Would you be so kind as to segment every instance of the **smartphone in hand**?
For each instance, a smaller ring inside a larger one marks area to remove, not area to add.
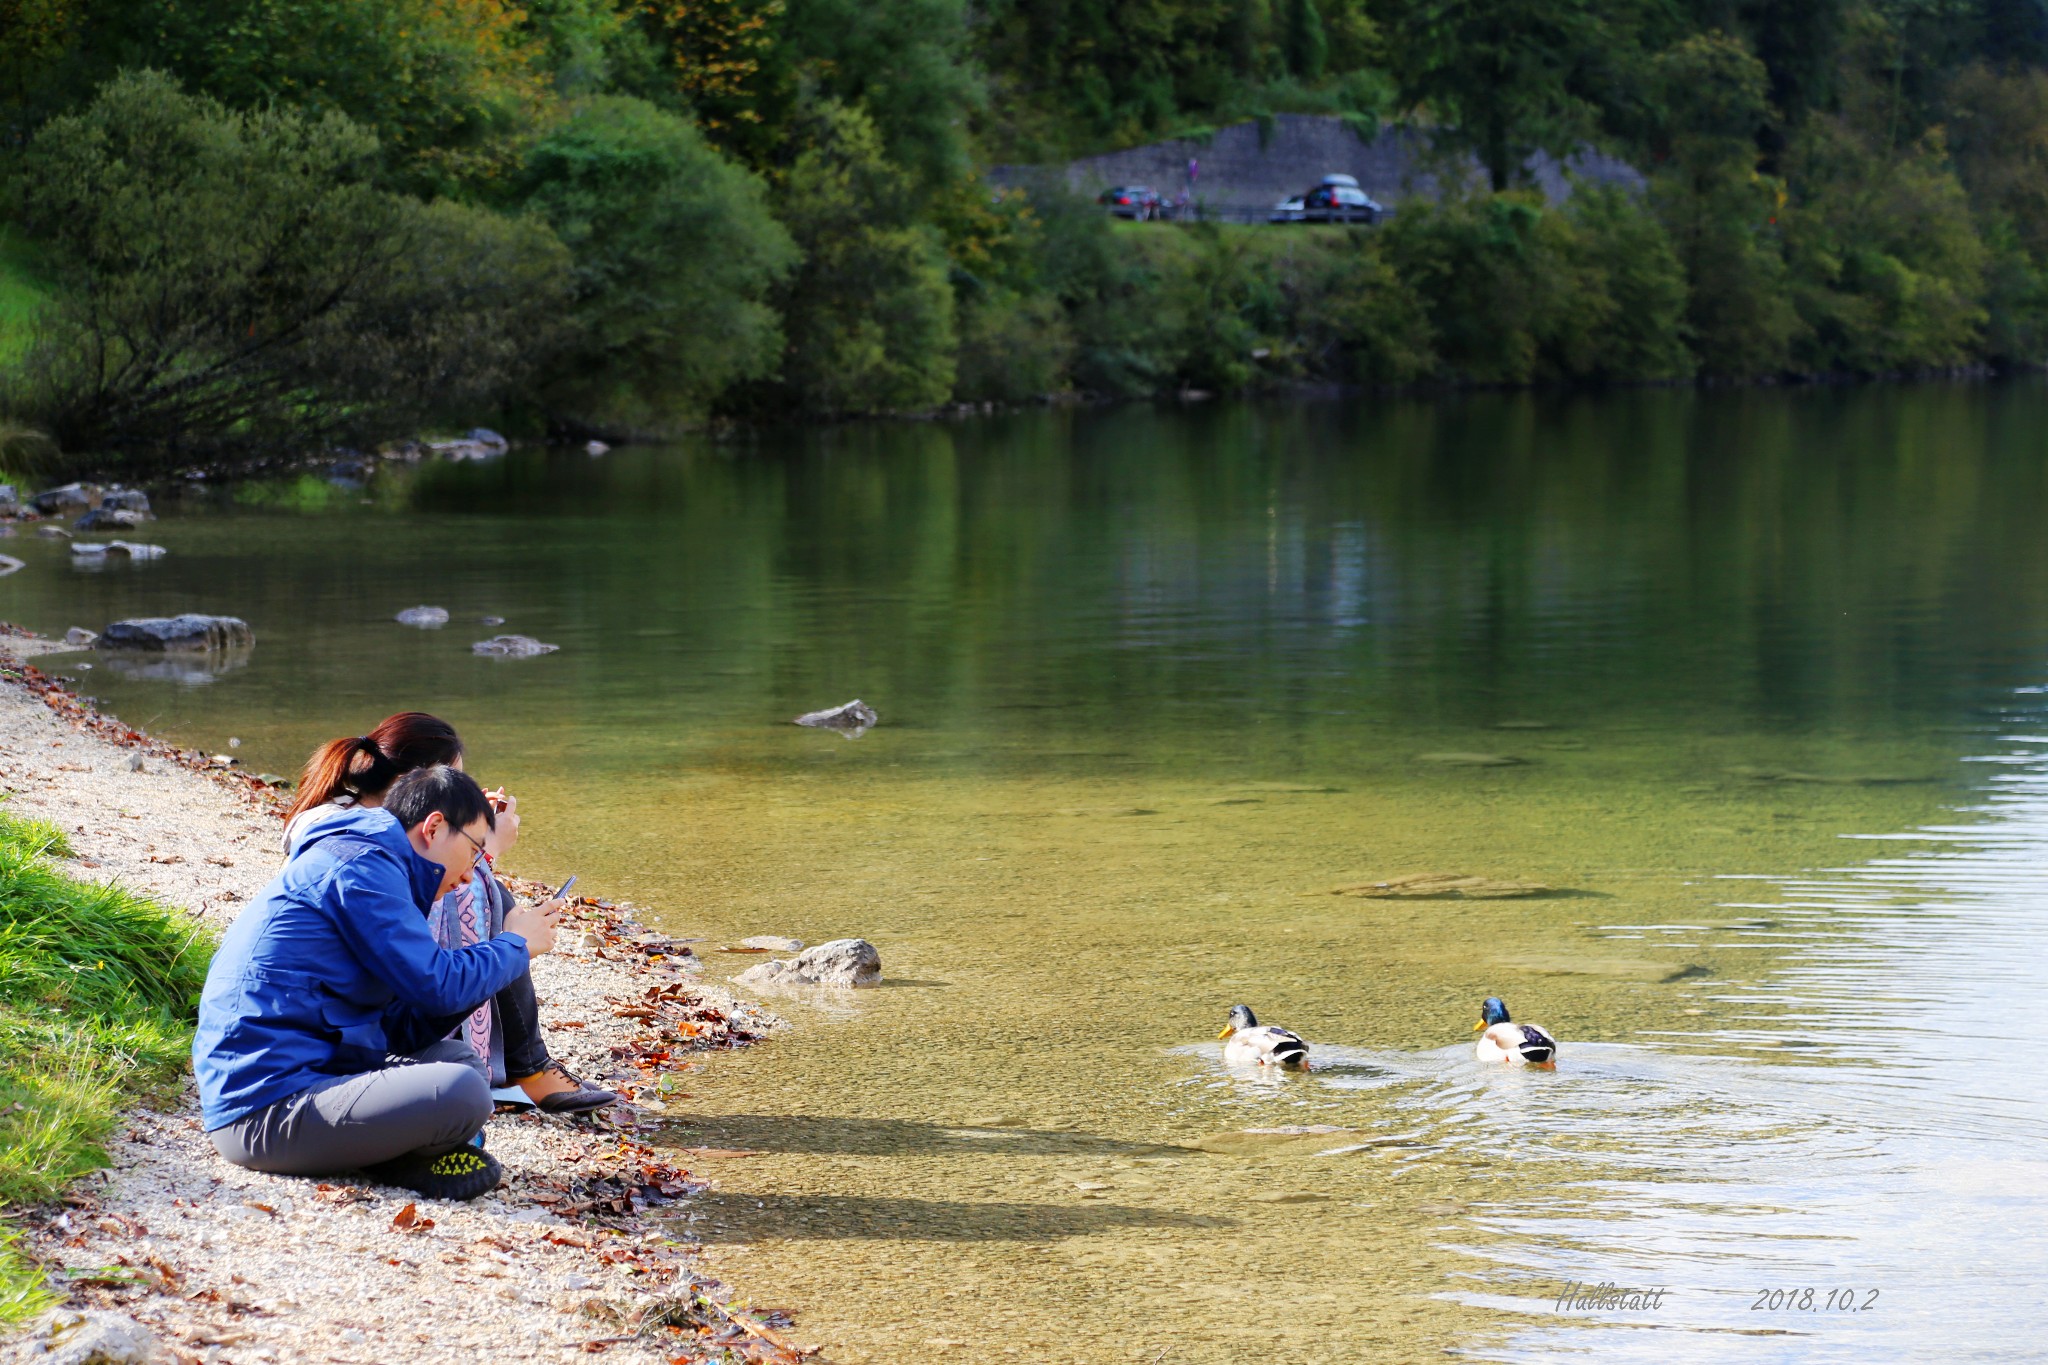
[[[566,899],[578,879],[577,875],[572,875],[554,894],[553,899]]]

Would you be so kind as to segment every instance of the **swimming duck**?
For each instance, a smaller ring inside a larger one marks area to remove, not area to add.
[[[1546,1067],[1553,1066],[1558,1046],[1554,1038],[1540,1026],[1512,1022],[1507,1007],[1499,997],[1488,997],[1482,1004],[1482,1019],[1472,1027],[1482,1033],[1476,1048],[1477,1059],[1482,1062],[1521,1063]]]
[[[1217,1037],[1227,1040],[1223,1052],[1225,1063],[1235,1065],[1268,1065],[1305,1070],[1308,1066],[1308,1050],[1306,1042],[1289,1030],[1275,1026],[1259,1025],[1250,1007],[1241,1004],[1231,1007],[1226,1025]]]

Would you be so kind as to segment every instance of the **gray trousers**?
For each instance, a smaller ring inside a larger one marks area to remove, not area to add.
[[[324,1081],[208,1134],[221,1155],[234,1164],[259,1171],[293,1175],[318,1175],[365,1167],[408,1154],[436,1156],[462,1146],[483,1127],[494,1108],[483,1063],[465,1042],[444,1039],[381,1070]]]

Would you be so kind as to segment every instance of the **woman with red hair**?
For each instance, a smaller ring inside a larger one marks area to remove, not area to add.
[[[289,860],[308,831],[337,810],[377,807],[392,784],[405,773],[440,764],[462,770],[464,750],[457,732],[447,722],[426,713],[410,712],[391,715],[363,736],[339,738],[322,745],[307,762],[286,819],[285,850]],[[560,1114],[585,1113],[616,1102],[617,1094],[580,1080],[550,1055],[540,1029],[537,1002],[530,972],[524,972],[463,1021],[453,1036],[468,1043],[490,1070],[493,1085],[516,1084],[540,1110]],[[516,799],[500,789],[487,793],[495,811],[495,823],[478,858],[477,877],[438,900],[429,916],[429,929],[444,948],[456,949],[497,936],[514,902],[510,891],[493,874],[493,863],[516,843],[519,827]]]

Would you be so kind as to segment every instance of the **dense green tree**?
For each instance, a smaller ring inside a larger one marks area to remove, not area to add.
[[[826,101],[806,113],[805,150],[795,159],[780,189],[794,207],[786,221],[804,260],[779,294],[787,338],[779,389],[811,410],[828,413],[866,413],[929,408],[947,399],[955,375],[954,299],[938,235],[917,221],[908,176],[888,160],[874,122],[861,110]]]
[[[1689,284],[1684,323],[1701,371],[1714,376],[1768,375],[1790,367],[1792,341],[1802,324],[1785,293],[1778,220],[1786,196],[1782,182],[1759,173],[1758,135],[1771,120],[1768,72],[1743,41],[1717,32],[1691,37],[1659,56],[1655,65],[1662,122],[1654,143],[1662,162],[1649,193]]]
[[[314,118],[287,109],[238,114],[152,73],[117,77],[82,113],[53,119],[38,132],[9,179],[7,203],[18,225],[45,245],[58,296],[39,316],[36,345],[11,384],[10,406],[39,420],[71,448],[165,449],[190,441],[293,438],[336,432],[378,434],[428,413],[499,401],[545,348],[566,293],[566,255],[546,228],[445,203],[431,207],[373,186],[377,141],[337,113]]]
[[[713,150],[689,121],[635,99],[611,96],[580,101],[532,143],[512,187],[512,201],[546,220],[574,255],[575,336],[551,371],[548,395],[556,413],[608,431],[666,431],[703,413],[731,384],[772,374],[779,358],[783,334],[767,296],[795,264],[795,244],[769,213],[761,180]]]
[[[969,59],[966,0],[789,0],[785,30],[791,59],[806,86],[820,97],[863,110],[876,128],[884,155],[929,188],[968,169],[967,119],[982,97],[981,73]]]
[[[1598,109],[1581,91],[1584,70],[1598,61],[1602,49],[1615,40],[1595,0],[1416,0],[1394,7],[1388,30],[1402,101],[1424,111],[1444,145],[1476,154],[1497,193],[1518,181],[1526,158],[1542,148],[1567,153],[1595,129]]]
[[[1328,58],[1328,41],[1320,9],[1317,0],[1287,0],[1286,59],[1290,73],[1305,80],[1314,81],[1322,78]]]
[[[1984,324],[1983,285],[1986,253],[1961,185],[1948,163],[1938,134],[1895,152],[1833,117],[1809,120],[1788,153],[1788,175],[1798,190],[1786,219],[1788,282],[1805,326],[1798,350],[1803,369],[1880,373],[1966,364],[1975,357]]]
[[[489,174],[502,165],[503,137],[529,121],[547,87],[538,41],[523,12],[504,0],[184,0],[174,4],[130,4],[115,0],[71,0],[61,37],[18,94],[42,117],[78,103],[119,69],[144,66],[167,71],[187,87],[239,110],[284,104],[313,116],[340,113],[377,136],[388,163],[414,183],[426,187]],[[0,34],[0,52],[11,46],[11,35]]]

